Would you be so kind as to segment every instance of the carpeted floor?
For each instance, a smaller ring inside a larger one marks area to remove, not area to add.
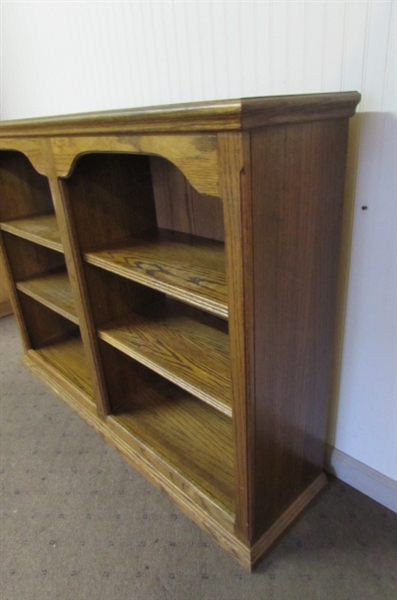
[[[300,600],[395,600],[397,591],[397,516],[336,479],[261,564],[253,575],[249,574],[183,515],[163,494],[152,487],[74,413],[30,374],[20,362],[21,347],[13,316],[0,321],[1,349],[1,565],[0,599],[5,600]]]

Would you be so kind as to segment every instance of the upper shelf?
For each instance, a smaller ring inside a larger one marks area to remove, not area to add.
[[[25,136],[50,136],[107,133],[161,133],[231,131],[248,129],[268,125],[348,117],[352,116],[361,97],[358,92],[333,93],[281,96],[200,102],[91,113],[3,122],[0,131],[0,137]]]
[[[98,251],[85,253],[84,257],[87,262],[167,294],[175,298],[223,318],[228,317],[225,256],[223,243],[164,230],[158,230],[131,237],[112,248]]]
[[[55,216],[54,214],[47,214],[27,218],[23,218],[7,221],[0,223],[0,229],[17,236],[59,252],[63,253],[63,248]]]

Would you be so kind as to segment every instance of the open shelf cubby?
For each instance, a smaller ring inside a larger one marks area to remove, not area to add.
[[[0,195],[2,199],[0,206],[0,229],[31,241],[48,247],[59,252],[63,251],[54,211],[53,203],[47,178],[37,173],[30,162],[22,153],[13,151],[2,151],[0,159]]]
[[[0,209],[0,222],[2,223],[46,215],[54,212],[53,204],[48,179],[37,172],[29,160],[23,153],[16,151],[10,151],[2,150],[0,157],[0,194],[1,198]]]
[[[19,301],[26,326],[29,335],[31,348],[28,353],[31,357],[41,362],[50,370],[55,371],[80,393],[84,394],[89,401],[93,404],[93,389],[79,328],[73,320],[66,318],[23,292],[18,290]]]
[[[219,198],[204,196],[196,192],[178,169],[163,159],[121,154],[93,154],[80,157],[70,177],[62,183],[71,205],[80,246],[86,262],[142,284],[221,317],[226,318],[228,313],[222,203]],[[161,178],[178,181],[178,185],[173,191],[159,184]],[[186,219],[182,219],[174,207],[175,202],[184,208]]]
[[[168,297],[164,294],[90,265],[85,265],[87,287],[98,336],[107,343],[146,366],[227,415],[231,417],[231,392],[229,342],[227,322]]]
[[[232,429],[232,421],[212,408],[112,347],[102,341],[100,347],[110,399],[111,420],[114,425],[133,441],[142,445],[141,451],[147,460],[153,464],[163,461],[168,477],[172,480],[174,476],[184,481],[183,486],[189,487],[190,493],[196,493],[222,513],[225,520],[233,523],[234,513],[234,484]]]

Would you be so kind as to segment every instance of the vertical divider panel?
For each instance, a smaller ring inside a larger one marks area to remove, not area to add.
[[[48,176],[65,255],[71,287],[74,295],[79,322],[81,335],[94,390],[94,399],[96,403],[98,415],[103,418],[108,412],[107,394],[100,362],[98,358],[97,338],[91,314],[88,305],[81,257],[79,252],[68,199],[61,181],[59,180],[52,151],[51,140],[47,140],[43,143],[46,162],[49,170]]]
[[[16,288],[8,258],[5,249],[2,235],[0,231],[0,259],[3,264],[3,271],[7,277],[9,297],[13,311],[18,323],[25,351],[29,350],[32,346],[23,315]]]
[[[242,541],[249,544],[254,533],[253,528],[254,498],[251,492],[254,447],[253,442],[254,427],[250,372],[251,366],[252,325],[250,308],[252,301],[252,277],[250,277],[252,260],[250,254],[251,214],[249,133],[222,133],[218,135],[220,175],[220,190],[224,206],[225,226],[225,237],[229,309],[229,326],[232,388],[232,395],[236,488],[236,514],[235,533]]]
[[[13,140],[1,139],[0,161],[4,157],[9,156],[8,151],[21,156],[23,164],[22,169],[22,177],[24,181],[22,185],[22,193],[28,195],[30,201],[26,202],[22,197],[22,204],[18,206],[18,191],[21,191],[16,183],[14,172],[11,177],[4,173],[1,173],[0,189],[1,201],[4,209],[1,213],[0,218],[6,220],[34,212],[33,208],[27,209],[26,205],[30,202],[38,211],[51,209],[50,195],[45,199],[45,192],[44,177],[39,178],[38,174],[46,176],[41,140]],[[7,279],[9,296],[13,311],[18,323],[25,351],[31,349],[32,345],[17,292],[11,266],[7,254],[2,234],[0,231],[0,259],[3,263],[4,271]],[[38,205],[30,194],[29,183],[31,176],[30,171],[33,171],[33,181],[41,180],[41,186],[39,183],[39,200]]]

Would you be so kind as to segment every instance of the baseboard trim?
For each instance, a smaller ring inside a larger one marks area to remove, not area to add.
[[[384,506],[397,513],[397,482],[366,465],[332,446],[327,443],[326,448],[325,467],[327,471],[338,478]]]

